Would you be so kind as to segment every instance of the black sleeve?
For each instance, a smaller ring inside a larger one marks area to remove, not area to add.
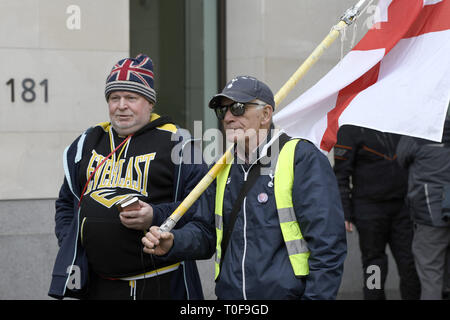
[[[360,133],[357,127],[345,125],[338,130],[337,142],[334,148],[334,170],[337,180],[340,194],[344,211],[345,219],[347,221],[353,221],[352,200],[351,178],[353,173],[358,145],[357,138]]]
[[[406,169],[408,169],[409,165],[413,162],[414,155],[418,147],[417,143],[415,142],[414,138],[407,136],[403,136],[400,140],[397,146],[396,155],[397,153],[397,160],[400,166]]]

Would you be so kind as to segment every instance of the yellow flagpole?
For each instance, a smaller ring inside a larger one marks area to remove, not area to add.
[[[356,5],[346,11],[337,24],[333,27],[329,33],[324,39],[303,63],[276,94],[274,98],[276,106],[284,100],[287,95],[304,76],[338,37],[344,28],[354,22],[360,12],[360,9],[367,0],[360,0]],[[160,232],[166,232],[170,231],[186,212],[201,195],[214,180],[225,165],[233,160],[232,150],[234,146],[232,145],[200,181],[196,186],[160,227]]]
[[[276,94],[274,99],[277,106],[297,84],[305,75],[310,69],[319,59],[323,54],[339,36],[341,31],[348,25],[345,21],[341,21],[336,25],[334,26],[330,32],[326,37],[316,48],[304,62],[288,80],[283,86]]]

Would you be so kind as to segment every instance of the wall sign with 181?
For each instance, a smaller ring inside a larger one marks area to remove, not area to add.
[[[38,83],[42,88],[36,87],[36,81],[31,78],[26,78],[21,81],[21,89],[18,93],[24,102],[30,103],[35,101],[37,99],[38,95],[43,94],[43,100],[46,104],[48,101],[48,79],[44,79]],[[10,86],[10,99],[13,104],[16,98],[16,79],[10,78],[6,83],[7,86]]]

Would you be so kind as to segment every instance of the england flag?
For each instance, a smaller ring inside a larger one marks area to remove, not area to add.
[[[351,124],[382,131],[414,136],[441,142],[445,117],[450,98],[450,0],[379,0],[377,19],[372,27],[358,44],[324,77],[315,85],[295,100],[274,115],[274,122],[292,136],[308,139],[314,143],[325,153],[330,151],[336,142],[336,136],[340,125]]]

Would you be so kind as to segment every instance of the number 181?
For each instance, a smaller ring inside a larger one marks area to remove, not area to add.
[[[23,101],[27,102],[31,102],[35,101],[36,97],[36,93],[34,90],[36,85],[35,80],[34,80],[30,78],[25,78],[22,82],[22,90],[23,88],[21,95]],[[15,102],[15,79],[11,77],[5,84],[11,86],[11,102]],[[44,102],[47,103],[48,101],[48,79],[45,79],[38,84],[44,88]]]

